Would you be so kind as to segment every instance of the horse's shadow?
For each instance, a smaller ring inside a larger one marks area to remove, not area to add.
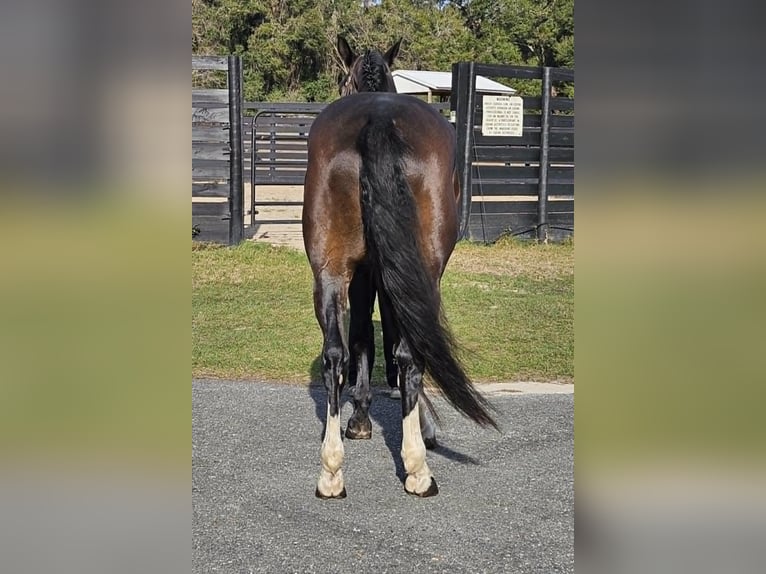
[[[382,381],[385,377],[380,376],[377,367],[373,373],[373,399],[369,410],[370,418],[380,426],[385,444],[391,455],[394,462],[396,475],[403,483],[406,476],[400,452],[402,441],[402,422],[401,401],[391,399],[388,395],[388,386],[384,383],[376,384],[376,377]],[[308,392],[314,402],[316,418],[321,422],[318,437],[322,440],[327,414],[327,394],[321,379],[322,358],[320,353],[312,362],[310,372],[311,383],[308,388]],[[479,465],[479,460],[444,445],[437,429],[437,447],[430,452],[434,453],[461,464]],[[341,397],[342,413],[342,420],[347,420],[353,411],[353,400],[349,387],[345,386]],[[380,332],[379,322],[375,321],[376,334]],[[377,357],[376,364],[382,365],[382,357]]]

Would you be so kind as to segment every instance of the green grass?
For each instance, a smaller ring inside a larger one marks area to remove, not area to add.
[[[571,381],[574,375],[574,245],[536,245],[503,240],[492,246],[461,243],[456,249],[441,283],[446,316],[462,351],[461,355],[469,375],[476,381],[514,380]],[[198,377],[263,378],[304,383],[316,378],[319,353],[322,345],[321,334],[314,317],[312,302],[312,276],[304,253],[247,242],[233,248],[195,246],[192,251],[192,375]],[[380,332],[377,327],[377,356],[374,377],[376,384],[384,381]]]

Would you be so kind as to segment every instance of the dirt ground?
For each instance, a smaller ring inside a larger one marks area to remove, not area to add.
[[[301,228],[301,206],[257,206],[256,225],[250,227],[250,220],[251,190],[249,184],[245,184],[245,223],[246,229],[251,228],[247,236],[252,236],[252,241],[268,243],[274,245],[287,246],[297,250],[304,250]],[[303,186],[268,186],[258,185],[256,189],[257,201],[302,201],[303,191]],[[281,223],[277,224],[259,223],[259,220],[294,220],[296,223]]]

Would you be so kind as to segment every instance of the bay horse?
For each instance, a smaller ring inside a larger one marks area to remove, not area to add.
[[[315,493],[322,499],[346,497],[342,468],[344,453],[340,423],[341,393],[348,374],[351,357],[355,357],[357,378],[353,396],[355,409],[345,431],[348,438],[370,438],[371,428],[369,417],[372,320],[370,294],[378,293],[384,327],[388,329],[398,370],[403,426],[401,454],[406,474],[404,491],[424,498],[438,494],[438,486],[426,462],[426,448],[421,431],[420,410],[430,406],[422,390],[422,376],[427,373],[453,407],[478,424],[497,428],[487,400],[472,385],[455,355],[454,342],[443,321],[440,297],[440,279],[458,238],[458,207],[460,194],[454,129],[432,106],[412,96],[396,94],[390,70],[401,40],[384,54],[370,49],[357,57],[341,37],[337,47],[350,71],[340,86],[345,95],[327,106],[314,121],[308,137],[308,166],[305,179],[302,223],[304,244],[314,277],[313,299],[316,317],[323,333],[322,377],[327,393],[327,415],[320,454],[321,468]],[[347,338],[344,320],[349,299],[351,303],[350,329]]]

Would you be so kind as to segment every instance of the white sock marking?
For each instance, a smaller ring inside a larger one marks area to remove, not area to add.
[[[318,481],[317,487],[323,496],[337,496],[343,489],[344,485],[341,467],[344,455],[344,448],[340,433],[340,403],[337,415],[331,416],[329,403],[328,401],[327,414],[327,420],[324,438],[320,453],[322,467]]]
[[[419,406],[417,402],[413,409],[403,420],[403,437],[401,454],[407,476],[405,483],[405,487],[408,492],[423,493],[430,487],[432,475],[426,461],[426,451],[421,433],[419,411]]]

